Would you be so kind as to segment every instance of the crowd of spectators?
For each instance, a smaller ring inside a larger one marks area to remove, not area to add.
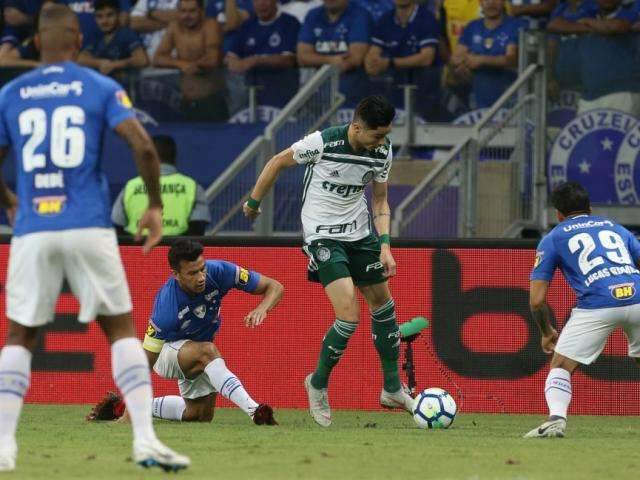
[[[127,75],[145,68],[170,69],[179,72],[183,100],[199,103],[224,90],[233,88],[234,78],[242,77],[247,85],[256,85],[258,103],[282,107],[298,89],[301,77],[297,67],[316,68],[329,63],[341,70],[341,89],[349,106],[368,93],[385,93],[401,107],[404,85],[415,85],[416,108],[427,120],[445,120],[453,112],[444,108],[444,98],[454,95],[466,109],[490,107],[516,77],[518,38],[521,29],[546,29],[549,33],[549,86],[551,96],[568,89],[581,92],[580,111],[596,108],[616,108],[640,115],[638,41],[640,0],[624,6],[621,0],[281,0],[59,0],[78,14],[84,40],[79,62],[124,82]],[[0,41],[0,66],[31,67],[38,64],[38,53],[33,41],[38,12],[48,0],[4,0],[2,33]],[[210,109],[225,109],[213,103]]]

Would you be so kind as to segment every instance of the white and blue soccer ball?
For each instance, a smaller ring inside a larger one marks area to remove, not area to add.
[[[424,390],[415,397],[412,411],[414,420],[418,427],[425,429],[447,428],[452,424],[457,412],[457,406],[454,400],[450,394],[444,390],[439,388],[430,388]]]

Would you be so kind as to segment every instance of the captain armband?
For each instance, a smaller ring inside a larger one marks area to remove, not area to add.
[[[143,345],[144,349],[153,353],[160,353],[165,342],[166,341],[155,338],[149,336],[149,335],[145,334]]]
[[[144,349],[153,353],[159,353],[162,349],[165,342],[164,340],[156,338],[157,333],[156,330],[152,324],[149,324],[146,331],[143,343],[143,347]]]

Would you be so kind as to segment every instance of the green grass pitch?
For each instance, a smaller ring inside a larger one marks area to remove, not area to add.
[[[535,479],[637,479],[640,462],[638,451],[640,436],[640,417],[571,417],[565,439],[523,440],[521,435],[541,422],[541,416],[460,414],[451,429],[440,431],[418,430],[409,415],[399,413],[334,411],[334,424],[326,430],[316,426],[304,410],[277,410],[278,427],[256,427],[239,410],[219,409],[212,424],[184,424],[161,421],[155,422],[160,438],[178,451],[190,455],[193,463],[191,469],[177,474],[184,479],[398,479],[402,478],[483,480],[504,479],[524,480]],[[111,423],[88,423],[83,420],[89,406],[54,406],[26,405],[18,433],[20,450],[17,471],[0,475],[0,479],[107,479],[112,480],[166,478],[164,472],[140,470],[131,462],[129,426]]]

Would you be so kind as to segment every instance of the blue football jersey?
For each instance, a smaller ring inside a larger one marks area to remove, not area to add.
[[[260,277],[258,273],[247,270],[229,262],[217,260],[206,261],[206,279],[204,291],[199,295],[191,296],[184,292],[174,277],[170,278],[160,290],[156,297],[147,335],[155,339],[169,342],[184,339],[199,341],[211,341],[214,335],[219,328],[221,320],[219,313],[223,297],[233,288],[251,293],[256,290]]]
[[[425,6],[416,6],[405,27],[397,22],[395,8],[384,15],[375,26],[371,40],[373,44],[380,47],[383,51],[383,55],[387,57],[405,57],[417,54],[425,47],[438,48],[441,29],[434,15]]]
[[[551,281],[556,268],[560,268],[566,279],[577,295],[579,308],[591,309],[616,307],[640,303],[640,294],[637,293],[640,286],[640,272],[635,264],[640,258],[640,243],[627,229],[607,218],[589,215],[579,215],[563,221],[541,240],[537,251],[535,264],[530,279]]]
[[[470,53],[478,55],[501,56],[506,54],[508,45],[518,45],[518,32],[524,26],[521,21],[513,17],[505,16],[501,24],[493,29],[488,29],[485,25],[483,19],[474,20],[465,27],[459,41],[463,45],[467,47]],[[472,90],[477,108],[489,108],[514,81],[517,77],[516,69],[482,67],[474,71],[472,83]]]
[[[12,147],[16,161],[16,186],[19,205],[14,230],[16,236],[34,232],[96,227],[110,228],[110,199],[107,181],[101,170],[101,155],[102,139],[106,128],[114,128],[123,121],[135,117],[130,101],[120,85],[111,79],[87,68],[81,67],[70,61],[41,67],[20,76],[4,86],[0,91],[0,146]]]

